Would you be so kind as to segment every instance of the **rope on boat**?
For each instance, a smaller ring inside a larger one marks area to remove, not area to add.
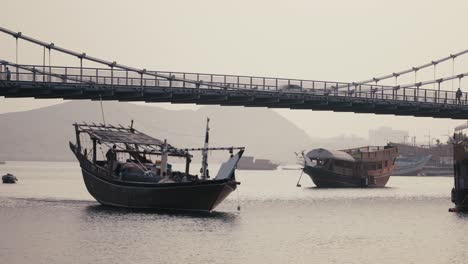
[[[240,211],[241,210],[240,201],[239,188],[236,188],[237,198],[237,203],[238,203],[237,207],[237,211]]]
[[[302,171],[299,178],[297,183],[296,186],[297,187],[301,187],[300,181],[304,171],[302,169]]]

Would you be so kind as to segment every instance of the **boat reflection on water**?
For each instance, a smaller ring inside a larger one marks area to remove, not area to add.
[[[148,209],[130,208],[120,207],[116,207],[104,206],[93,204],[86,207],[85,211],[87,216],[93,217],[93,219],[102,217],[106,219],[110,216],[117,216],[133,214],[137,216],[140,215],[162,215],[192,218],[196,219],[197,218],[212,219],[226,221],[234,221],[238,218],[238,213],[230,212],[211,211],[213,212],[200,211],[170,210]]]

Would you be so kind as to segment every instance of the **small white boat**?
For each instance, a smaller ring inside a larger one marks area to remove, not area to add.
[[[16,183],[18,180],[15,176],[9,173],[5,174],[7,175],[2,176],[2,182],[5,183]]]

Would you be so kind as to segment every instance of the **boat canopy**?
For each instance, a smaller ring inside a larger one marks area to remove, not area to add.
[[[314,149],[308,152],[306,155],[309,159],[315,159],[319,160],[332,159],[355,162],[355,160],[351,155],[345,152],[336,150],[329,150],[321,148],[317,148],[319,149]]]
[[[119,143],[130,146],[137,146],[145,152],[149,154],[154,153],[160,153],[165,147],[164,141],[154,138],[136,130],[132,127],[127,128],[120,125],[118,127],[110,125],[98,124],[91,124],[81,123],[83,124],[74,123],[77,133],[87,133],[91,139],[94,139],[102,143],[118,144]],[[182,149],[178,149],[168,144],[167,145],[167,154],[174,156],[187,156],[188,154],[187,150]]]
[[[455,126],[455,131],[459,132],[460,131],[464,129],[468,128],[468,123],[467,123],[460,125],[456,127]]]

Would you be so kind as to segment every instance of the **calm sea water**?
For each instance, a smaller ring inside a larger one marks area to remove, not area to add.
[[[387,188],[375,189],[316,189],[308,177],[302,177],[302,189],[295,186],[300,171],[238,171],[238,178],[242,183],[239,189],[239,200],[234,192],[213,214],[166,214],[106,208],[101,206],[87,193],[77,163],[23,162],[10,162],[0,166],[0,174],[12,172],[21,180],[15,185],[0,184],[0,263],[226,263],[468,263],[468,216],[446,212],[452,206],[449,196],[453,178],[391,177]],[[241,206],[241,211],[237,211],[238,202]]]

